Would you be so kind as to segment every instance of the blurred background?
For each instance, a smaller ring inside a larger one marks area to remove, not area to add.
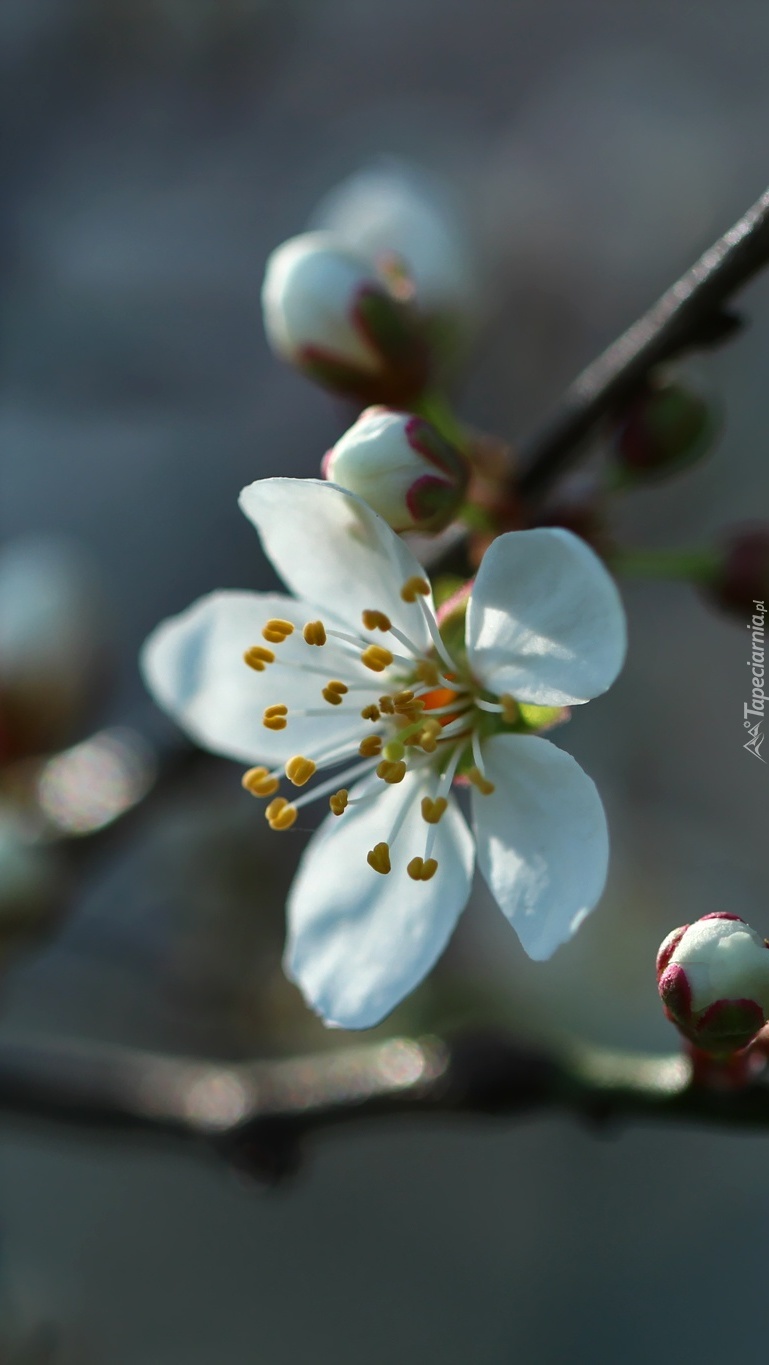
[[[263,340],[258,300],[265,257],[275,245],[329,211],[317,207],[334,187],[364,166],[412,162],[454,202],[472,282],[473,344],[458,388],[461,415],[512,440],[537,423],[564,385],[765,189],[769,12],[762,0],[4,0],[0,8],[0,564],[16,573],[0,654],[14,604],[32,593],[42,554],[65,596],[35,599],[39,637],[59,650],[48,676],[73,666],[64,725],[38,742],[52,748],[79,740],[99,726],[130,725],[146,704],[135,662],[147,631],[211,587],[271,587],[273,580],[235,498],[242,485],[266,474],[316,475],[321,456],[348,424],[349,414],[278,363]],[[148,1147],[4,1127],[0,1135],[0,1359],[29,1365],[594,1365],[658,1360],[661,1350],[709,1362],[765,1350],[764,1263],[769,1199],[764,1138],[633,1128],[597,1135],[560,1116],[508,1124],[386,1125],[318,1140],[301,1177],[265,1194],[221,1169]],[[763,856],[769,789],[766,770],[743,751],[742,706],[747,695],[745,630],[709,611],[690,588],[633,584],[628,590],[630,661],[607,698],[574,718],[563,743],[581,760],[601,789],[614,835],[611,886],[589,924],[548,964],[532,964],[480,888],[445,959],[431,980],[379,1032],[498,1019],[535,1036],[575,1031],[594,1040],[633,1048],[677,1045],[656,1001],[653,960],[659,940],[672,926],[721,908],[769,933]],[[234,766],[213,761],[187,769],[164,798],[128,820],[80,868],[67,915],[60,918],[60,867],[15,839],[17,764],[6,782],[8,918],[2,1030],[118,1041],[214,1056],[269,1055],[336,1045],[281,977],[282,900],[305,835],[267,836]],[[699,380],[724,410],[725,430],[713,458],[692,474],[626,500],[621,519],[629,543],[698,545],[722,525],[767,511],[766,370],[769,362],[769,282],[753,285],[743,301],[751,326],[725,349],[696,362]],[[147,754],[113,731],[96,764],[126,740],[133,794],[150,778]],[[19,952],[14,927],[29,914],[45,937]]]

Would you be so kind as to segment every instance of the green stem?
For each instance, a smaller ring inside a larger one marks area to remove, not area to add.
[[[466,453],[467,436],[464,429],[445,395],[437,391],[430,391],[423,394],[414,407],[414,411],[428,420],[444,438],[461,451]]]
[[[706,584],[714,579],[717,569],[717,554],[712,550],[666,550],[619,550],[613,554],[610,563],[612,569],[618,574],[634,577],[680,580]]]

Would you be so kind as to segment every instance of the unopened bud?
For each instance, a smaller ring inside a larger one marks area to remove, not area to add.
[[[326,455],[323,466],[324,475],[330,481],[360,496],[397,531],[438,531],[450,522],[462,502],[468,478],[468,469],[463,456],[441,436],[433,426],[423,418],[381,407],[372,407],[364,411],[356,422]]]
[[[662,944],[657,959],[658,990],[667,1015],[689,1041],[702,1051],[724,1055],[743,1049],[752,1042],[769,1017],[769,944],[739,916],[717,912],[673,931]]]
[[[615,463],[633,480],[653,479],[673,474],[704,457],[711,448],[717,428],[713,413],[703,397],[680,383],[668,380],[656,380],[647,384],[625,410],[612,442],[612,452]]]
[[[348,249],[332,233],[314,232],[294,237],[273,251],[267,263],[262,295],[264,322],[268,340],[275,351],[320,384],[365,402],[408,402],[424,389],[427,376],[427,352],[416,315],[409,303],[395,298],[363,257]]]
[[[709,599],[723,609],[737,614],[744,620],[759,611],[762,615],[769,593],[769,526],[765,523],[731,530],[724,539],[720,553],[716,553],[714,574],[704,587]]]

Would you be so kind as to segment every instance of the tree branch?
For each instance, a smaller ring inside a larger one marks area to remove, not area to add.
[[[523,472],[517,482],[518,491],[527,498],[538,498],[575,458],[583,441],[590,435],[598,422],[626,403],[654,367],[685,351],[718,344],[741,327],[741,319],[725,307],[733,295],[769,262],[769,191],[683,275],[641,319],[636,322],[573,382],[544,426],[522,445],[521,458]]]
[[[208,1149],[256,1178],[275,1180],[293,1171],[300,1162],[302,1140],[310,1133],[336,1125],[389,1116],[434,1115],[513,1117],[557,1108],[598,1124],[626,1118],[660,1121],[695,1120],[741,1128],[769,1128],[769,1085],[762,1075],[741,1090],[722,1091],[695,1084],[686,1056],[625,1055],[585,1046],[558,1054],[541,1051],[501,1034],[471,1033],[454,1038],[398,1038],[296,1059],[233,1064],[166,1056],[101,1045],[24,1040],[0,1042],[0,1111],[19,1120],[62,1125],[99,1134],[150,1135]]]

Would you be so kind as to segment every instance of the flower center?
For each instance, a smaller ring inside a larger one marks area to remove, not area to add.
[[[267,645],[255,644],[244,653],[245,663],[256,672],[275,671],[277,700],[263,711],[263,724],[272,731],[290,730],[292,717],[312,718],[318,728],[307,753],[291,756],[282,769],[252,768],[243,777],[243,786],[256,797],[271,798],[264,812],[271,829],[281,831],[292,827],[302,806],[325,796],[334,817],[343,818],[351,808],[372,804],[388,786],[399,785],[409,773],[422,773],[425,793],[419,806],[421,854],[408,860],[407,873],[417,884],[431,880],[439,866],[432,854],[437,828],[448,807],[449,790],[456,779],[471,783],[485,796],[495,791],[487,777],[482,752],[482,740],[502,728],[521,728],[521,710],[510,696],[493,697],[475,683],[465,657],[452,657],[425,599],[430,590],[426,580],[413,576],[402,585],[401,599],[419,605],[431,642],[427,650],[414,643],[376,606],[363,612],[361,631],[342,631],[319,620],[307,622],[289,650],[279,648],[296,633],[293,623],[275,617],[267,621],[261,633]],[[414,803],[404,802],[393,825],[365,856],[374,874],[388,875],[392,869],[393,850]],[[279,678],[287,670],[303,673],[312,686],[316,677],[318,705],[297,709],[280,700]],[[293,787],[302,788],[323,768],[336,773],[293,800],[277,794],[284,776]],[[340,741],[324,731],[324,720],[355,715],[354,736]],[[354,797],[349,796],[352,782],[359,783]]]

